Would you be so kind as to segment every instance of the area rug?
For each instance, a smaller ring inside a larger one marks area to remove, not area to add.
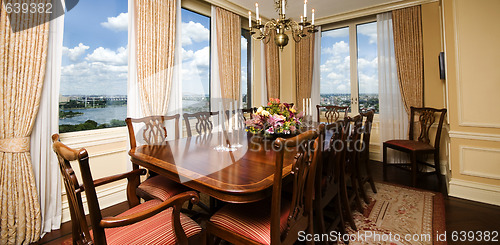
[[[367,194],[372,199],[370,205],[365,206],[364,213],[354,212],[354,218],[358,231],[355,231],[346,224],[348,236],[349,244],[379,244],[402,245],[436,245],[446,244],[446,235],[444,201],[442,194],[418,189],[400,186],[384,183],[376,183],[377,190],[376,194],[372,193],[371,188],[367,188]]]

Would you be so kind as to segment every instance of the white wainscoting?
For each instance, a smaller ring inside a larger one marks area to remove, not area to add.
[[[449,184],[449,195],[455,197],[476,201],[495,205],[500,206],[500,188],[499,186],[480,183],[452,178]]]

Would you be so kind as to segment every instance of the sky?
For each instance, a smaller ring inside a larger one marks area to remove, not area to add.
[[[65,14],[65,27],[63,41],[63,51],[61,85],[61,95],[127,95],[128,23],[128,8],[127,1],[119,0],[109,0],[103,1],[87,0],[78,2],[75,8]],[[201,95],[208,95],[210,77],[210,18],[182,8],[181,13],[182,80],[183,94],[188,95],[194,94]],[[246,81],[246,43],[242,37],[242,81]]]
[[[346,94],[351,94],[350,70],[349,39],[349,27],[341,28],[322,32],[321,45],[321,61],[320,70],[321,74],[320,93],[323,94],[327,93]],[[364,24],[357,26],[358,58],[358,78],[359,84],[358,88],[360,94],[369,93],[378,93],[378,76],[377,53],[377,35],[376,22]]]

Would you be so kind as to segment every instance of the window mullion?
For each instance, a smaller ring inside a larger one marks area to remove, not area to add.
[[[356,24],[349,24],[349,42],[350,51],[349,49],[350,59],[350,71],[351,93],[351,112],[354,116],[359,113],[358,103],[359,99],[358,92],[359,91],[358,86],[358,73],[357,69],[358,65],[357,58],[357,41]]]

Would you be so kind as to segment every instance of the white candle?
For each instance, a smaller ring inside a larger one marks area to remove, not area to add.
[[[300,18],[300,22],[303,23],[304,18],[303,17],[301,14]]]
[[[312,9],[312,23],[310,24],[314,25],[315,17],[315,9]]]
[[[252,18],[251,11],[247,12],[249,13],[249,28],[253,27],[252,26]]]
[[[312,115],[312,109],[311,98],[307,99],[309,100],[309,115]]]
[[[282,0],[282,14],[285,15],[285,0]]]
[[[305,103],[305,98],[303,98],[303,107],[302,112],[303,110],[304,114],[306,113],[305,110],[305,105],[306,101]]]
[[[259,14],[259,10],[258,3],[255,4],[256,8],[256,19],[259,20],[260,19]]]
[[[304,17],[307,18],[307,0],[305,0],[304,3]]]

